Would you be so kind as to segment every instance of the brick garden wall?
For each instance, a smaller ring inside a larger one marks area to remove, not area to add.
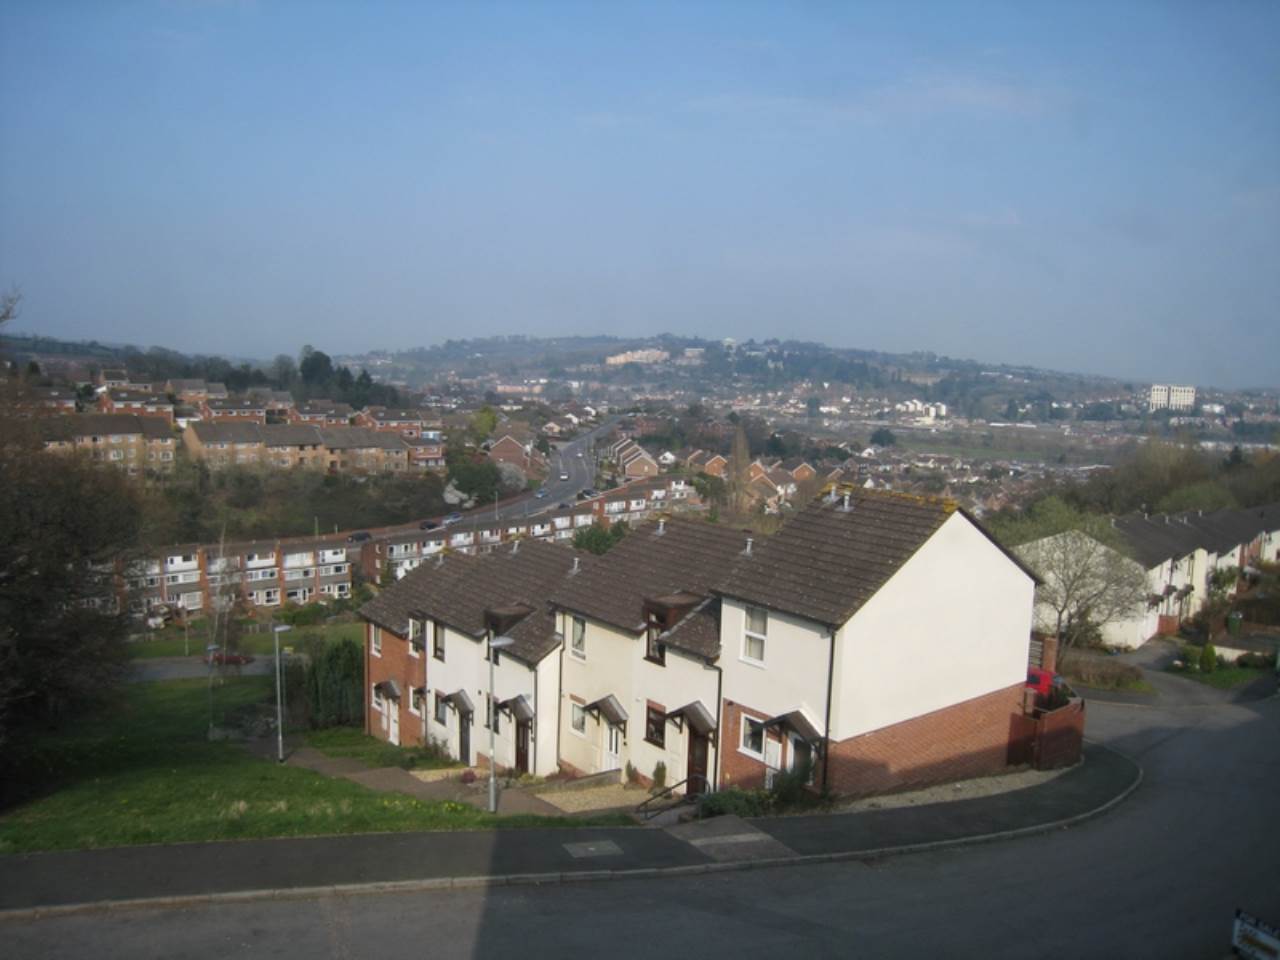
[[[849,796],[869,795],[999,773],[1008,766],[1011,742],[1017,740],[1022,730],[1024,684],[1019,684],[832,745],[830,763],[830,785],[834,793]]]

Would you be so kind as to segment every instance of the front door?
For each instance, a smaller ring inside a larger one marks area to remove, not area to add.
[[[530,725],[528,721],[518,721],[516,728],[516,760],[515,764],[518,773],[525,774],[529,773],[528,755],[530,735]]]
[[[686,795],[696,795],[705,792],[708,788],[707,776],[709,745],[709,739],[705,736],[699,735],[690,730],[688,747]]]
[[[387,699],[387,715],[389,719],[388,740],[392,745],[400,745],[400,705],[398,700]]]
[[[472,713],[459,711],[459,758],[465,766],[471,766],[470,732]]]
[[[620,753],[622,734],[620,728],[612,724],[605,724],[605,745],[603,770],[611,770],[620,769]]]

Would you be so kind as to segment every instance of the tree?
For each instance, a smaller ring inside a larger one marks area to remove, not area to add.
[[[497,427],[497,415],[493,408],[486,405],[477,410],[471,417],[469,425],[469,431],[474,441],[478,444],[489,437]]]
[[[1058,637],[1061,650],[1067,650],[1092,628],[1100,629],[1108,624],[1131,619],[1142,611],[1148,592],[1146,574],[1140,565],[1122,552],[1117,541],[1102,530],[1112,530],[1104,519],[1080,516],[1075,527],[1021,545],[1014,550],[1024,562],[1039,574],[1043,581],[1036,591],[1038,626]]]
[[[893,446],[896,442],[896,437],[888,427],[879,427],[870,435],[870,442],[872,446],[884,447]]]
[[[4,749],[14,728],[34,722],[50,722],[104,698],[125,675],[127,616],[118,604],[117,575],[132,560],[140,529],[140,505],[135,487],[119,470],[98,467],[85,458],[47,453],[14,441],[0,444],[0,592],[0,749]]]
[[[628,531],[628,526],[625,521],[620,521],[606,528],[597,523],[577,531],[573,539],[573,544],[576,549],[584,550],[597,555],[601,555],[605,553],[620,541]]]
[[[726,479],[726,486],[729,509],[738,514],[746,513],[748,506],[748,495],[750,456],[747,437],[743,423],[739,422],[736,428],[730,454]]]

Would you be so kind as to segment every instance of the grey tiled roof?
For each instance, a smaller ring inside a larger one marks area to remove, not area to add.
[[[589,570],[584,570],[551,596],[552,604],[636,634],[644,629],[645,615],[643,605],[646,599],[682,591],[705,598],[723,580],[746,545],[746,535],[735,529],[701,521],[675,519],[666,521],[664,531],[659,535],[657,522],[647,522],[626,536]]]
[[[220,443],[224,442],[241,443],[261,442],[262,436],[260,425],[250,422],[220,421],[199,421],[192,423],[188,427],[202,443]]]
[[[659,639],[668,646],[694,654],[710,661],[717,659],[720,651],[720,601],[717,597],[705,600],[682,618],[673,628],[662,635]]]
[[[760,543],[721,586],[721,594],[832,626],[844,624],[939,528],[956,509],[952,502],[941,499],[857,489],[848,492],[848,510],[842,498],[821,498],[811,503],[772,537]]]
[[[531,611],[506,632],[516,643],[504,652],[524,662],[535,664],[559,645],[545,598],[560,584],[571,576],[581,576],[590,566],[590,559],[564,547],[525,539],[478,558],[449,553],[441,564],[429,559],[361,609],[361,615],[396,632],[405,633],[410,617],[438,620],[463,633],[479,638],[486,632],[485,612],[490,609],[524,606]],[[576,557],[580,564],[579,574],[571,573]]]

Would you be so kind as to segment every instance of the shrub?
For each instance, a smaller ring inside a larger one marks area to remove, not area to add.
[[[1236,664],[1241,667],[1256,669],[1266,669],[1272,666],[1274,661],[1265,654],[1257,653],[1245,653],[1237,658]]]
[[[1120,689],[1136,685],[1142,681],[1143,675],[1139,668],[1103,657],[1071,651],[1068,655],[1063,657],[1059,665],[1062,673],[1071,680],[1087,686],[1091,686],[1103,689]]]
[[[789,770],[776,773],[773,780],[772,794],[775,804],[780,807],[793,805],[806,798],[808,794],[807,788],[812,778],[813,772],[813,760],[806,760]]]
[[[625,775],[628,784],[636,784],[639,779],[639,773],[636,767],[628,760],[625,766]]]
[[[665,762],[660,761],[655,764],[653,775],[653,781],[652,786],[655,791],[659,791],[665,788],[667,772]]]
[[[1206,673],[1212,673],[1217,665],[1217,659],[1216,652],[1212,644],[1207,643],[1200,651],[1199,667],[1201,672]]]
[[[313,727],[323,727],[358,724],[363,720],[365,706],[363,686],[364,654],[362,645],[352,640],[344,640],[327,645],[320,654],[311,656],[305,680],[309,721]]]
[[[707,818],[724,815],[734,815],[742,817],[760,816],[769,813],[772,806],[773,797],[765,791],[749,791],[734,787],[699,796],[697,811],[700,818]]]

